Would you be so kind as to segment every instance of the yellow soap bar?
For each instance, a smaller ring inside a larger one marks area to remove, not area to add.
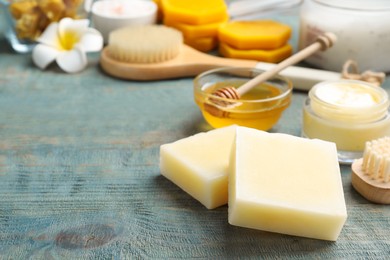
[[[219,40],[224,43],[228,44],[237,49],[243,50],[256,49],[273,49],[278,48],[286,44],[291,35],[291,28],[287,25],[271,20],[256,20],[254,21],[232,21],[221,26],[219,30]]]
[[[273,63],[277,63],[292,55],[292,49],[291,45],[287,44],[275,49],[269,50],[239,50],[232,47],[224,43],[219,43],[219,53],[223,56],[229,58],[244,59],[248,59],[260,61]]]
[[[160,168],[161,174],[170,180],[209,209],[212,209],[227,203],[228,197],[228,176],[227,172],[231,148],[235,133],[235,125],[223,128],[216,129],[205,133],[200,133],[177,141],[172,143],[162,145],[160,148]]]
[[[215,37],[203,37],[205,38],[200,38],[190,39],[184,38],[184,43],[200,51],[204,52],[208,52],[214,49],[218,46],[218,39]]]
[[[226,3],[222,0],[161,0],[163,9],[164,17],[169,17],[169,19],[178,22],[187,24],[198,25],[219,22],[224,20],[227,14],[227,8]]]
[[[224,19],[220,21],[212,23],[200,25],[193,25],[182,23],[172,20],[168,17],[165,17],[164,22],[165,25],[168,26],[175,28],[181,31],[182,32],[184,37],[188,39],[202,38],[209,37],[217,37],[218,35],[218,31],[220,26],[228,21],[228,16],[226,15]]]
[[[232,147],[232,153],[229,171],[229,197],[228,222],[233,225],[292,235],[333,241],[337,239],[347,218],[347,214],[337,154],[336,144],[320,140],[307,139],[279,133],[271,133],[243,127],[237,127],[235,140]]]

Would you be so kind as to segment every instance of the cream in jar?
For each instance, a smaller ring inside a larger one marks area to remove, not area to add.
[[[333,142],[337,145],[339,160],[342,163],[351,163],[354,159],[361,158],[366,142],[385,136],[390,135],[389,97],[387,93],[383,88],[377,87],[365,82],[352,80],[339,80],[337,81],[327,81],[319,83],[312,88],[306,101],[303,110],[303,120],[302,135],[308,138],[315,138]]]
[[[372,70],[390,72],[390,60],[387,54],[390,53],[390,0],[306,0],[302,6],[300,17],[300,25],[299,48],[301,49],[310,44],[316,39],[318,35],[324,32],[332,32],[336,34],[338,39],[337,43],[330,49],[325,52],[318,52],[305,60],[310,64],[324,69],[336,71],[341,71],[344,63],[349,59],[357,61],[360,70]]]
[[[93,24],[96,29],[102,33],[105,42],[109,41],[108,40],[109,33],[114,30],[129,25],[137,25],[152,24],[156,22],[157,16],[157,7],[156,3],[152,1],[136,0],[129,1],[121,0],[100,0],[93,3],[91,11]]]

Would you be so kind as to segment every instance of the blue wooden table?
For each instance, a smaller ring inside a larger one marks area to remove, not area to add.
[[[73,75],[63,73],[54,65],[44,72],[33,66],[30,55],[19,55],[12,52],[4,38],[0,35],[0,259],[104,259],[231,258],[282,259],[286,258],[375,259],[388,259],[390,252],[390,207],[372,204],[360,196],[351,186],[350,167],[342,166],[342,177],[348,213],[348,219],[337,242],[330,242],[271,233],[230,226],[227,221],[227,205],[214,210],[208,210],[161,175],[159,171],[159,146],[208,129],[193,100],[191,78],[150,82],[123,81],[106,76],[98,67],[99,55],[89,55],[89,67],[81,73]],[[294,91],[292,104],[272,131],[300,136],[302,114],[301,109],[307,92]],[[390,83],[389,77],[384,87],[389,91]]]

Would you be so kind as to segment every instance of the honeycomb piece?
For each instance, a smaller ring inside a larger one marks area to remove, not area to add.
[[[64,15],[64,14],[66,7],[63,1],[61,0],[39,0],[39,6],[40,8],[49,20],[54,21],[59,21]]]
[[[78,18],[78,10],[83,1],[84,0],[16,0],[11,3],[9,7],[9,11],[15,20],[15,30],[19,39],[35,40],[46,28],[51,22],[56,22],[65,17]]]
[[[16,22],[16,32],[19,38],[24,39],[34,39],[39,36],[41,32],[38,29],[39,21],[40,17],[39,12],[35,12],[37,13],[24,13]]]
[[[38,6],[38,4],[36,0],[27,0],[23,1],[15,1],[10,4],[9,9],[10,12],[14,19],[21,19],[23,14],[28,13],[32,13],[35,11]]]

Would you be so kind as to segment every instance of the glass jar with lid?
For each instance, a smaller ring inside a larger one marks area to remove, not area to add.
[[[310,64],[328,70],[341,71],[344,63],[349,59],[356,60],[361,70],[372,70],[390,72],[390,60],[387,55],[390,51],[390,0],[305,0],[301,8],[300,19],[300,26],[299,47],[301,49],[310,44],[316,39],[318,34],[325,32],[334,32],[338,37],[338,41],[333,47],[325,52],[319,52],[305,60]]]
[[[340,163],[352,163],[354,159],[361,158],[366,142],[386,136],[390,136],[390,121],[389,108],[390,102],[388,94],[386,90],[363,81],[351,80],[338,80],[334,81],[326,81],[316,84],[310,91],[303,109],[303,117],[302,136],[309,138],[316,138],[336,143]]]

